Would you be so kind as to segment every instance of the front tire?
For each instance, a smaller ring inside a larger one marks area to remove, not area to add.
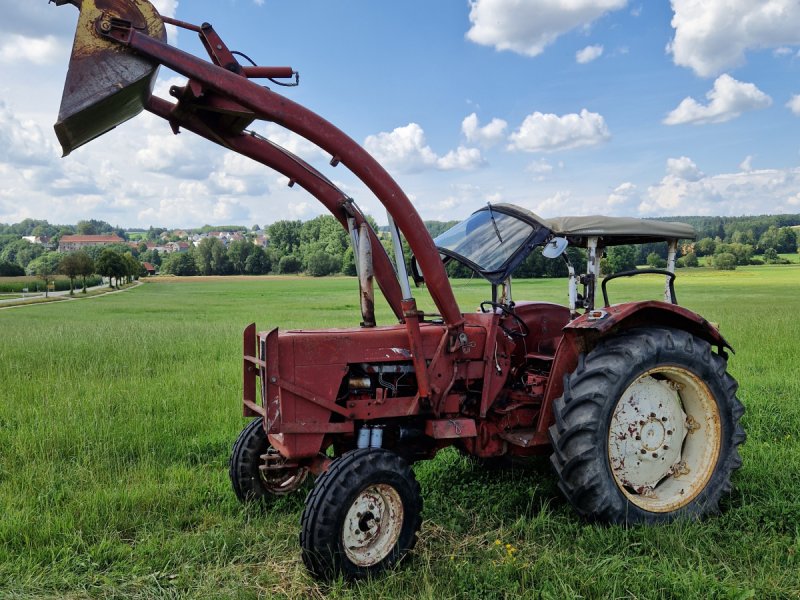
[[[269,442],[263,423],[263,418],[259,417],[253,420],[244,428],[235,442],[229,464],[229,474],[234,492],[238,500],[243,503],[258,502],[267,502],[271,497],[290,494],[298,489],[308,476],[308,471],[305,467],[280,468],[281,457]],[[269,465],[271,469],[261,469]]]
[[[554,452],[550,459],[559,477],[559,487],[578,513],[589,519],[617,524],[660,523],[682,518],[699,519],[719,511],[719,499],[731,490],[730,475],[742,465],[737,449],[746,436],[738,422],[745,409],[736,397],[737,383],[726,371],[726,360],[713,352],[709,343],[682,330],[663,328],[632,329],[604,341],[586,355],[581,355],[577,369],[567,378],[563,396],[555,400],[553,407],[556,422],[549,430]]]
[[[349,451],[332,462],[328,470],[320,476],[308,497],[302,517],[300,540],[304,564],[315,577],[330,580],[341,574],[348,579],[356,579],[374,575],[393,566],[414,547],[421,522],[422,499],[419,486],[407,462],[399,456],[387,450],[366,448]]]

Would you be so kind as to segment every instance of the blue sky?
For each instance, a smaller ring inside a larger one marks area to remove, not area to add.
[[[328,118],[374,154],[406,190],[425,219],[459,219],[489,201],[518,203],[546,217],[598,213],[644,217],[692,214],[725,215],[800,212],[800,22],[800,4],[793,0],[675,0],[671,1],[575,0],[306,1],[230,0],[217,1],[160,0],[155,3],[162,12],[193,23],[211,22],[231,48],[247,53],[260,64],[290,65],[301,73],[301,86],[285,94]],[[165,123],[145,114],[61,160],[53,132],[77,10],[36,1],[0,0],[4,15],[0,55],[0,223],[31,217],[64,224],[97,217],[122,226],[196,226],[208,223],[266,224],[281,218],[310,218],[323,211],[316,201],[271,172],[188,134],[174,137]],[[332,170],[325,155],[274,126],[261,124],[255,128],[313,162],[383,223],[381,207],[363,186],[341,167]],[[194,34],[183,30],[170,41],[193,53],[202,53]],[[158,93],[183,80],[162,69]]]

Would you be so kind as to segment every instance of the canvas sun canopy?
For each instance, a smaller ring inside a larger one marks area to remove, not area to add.
[[[684,223],[639,219],[627,217],[612,217],[596,215],[588,216],[567,216],[544,219],[518,206],[499,204],[495,207],[507,206],[521,213],[525,213],[532,219],[542,224],[554,234],[568,238],[572,246],[585,246],[587,237],[600,237],[600,246],[648,243],[676,239],[696,239],[697,235],[695,229],[690,225]]]

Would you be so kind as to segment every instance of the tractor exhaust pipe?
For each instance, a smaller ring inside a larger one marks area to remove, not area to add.
[[[157,64],[101,36],[98,29],[107,28],[117,21],[124,21],[151,37],[166,43],[166,30],[162,18],[148,0],[52,0],[58,6],[72,4],[80,9],[74,42],[55,131],[65,156],[77,148],[139,114],[152,93],[158,70]]]

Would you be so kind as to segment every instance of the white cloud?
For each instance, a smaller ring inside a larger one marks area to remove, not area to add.
[[[613,207],[619,207],[623,205],[629,205],[638,200],[639,195],[637,186],[630,182],[625,182],[616,187],[608,197],[607,202],[608,206]]]
[[[641,214],[674,215],[734,215],[751,214],[767,210],[771,213],[794,212],[800,186],[800,168],[786,169],[766,169],[714,175],[706,175],[694,180],[688,180],[669,173],[657,184],[648,188],[647,195],[639,206]]]
[[[375,135],[370,135],[365,139],[364,146],[369,153],[380,163],[387,166],[410,172],[419,171],[430,168],[442,170],[473,170],[484,163],[483,159],[479,150],[475,148],[468,148],[461,146],[442,157],[438,156],[427,144],[424,131],[417,123],[411,123],[405,126],[396,128],[390,132],[381,132]]]
[[[366,138],[364,144],[365,148],[381,164],[399,167],[411,171],[423,169],[435,165],[438,158],[431,148],[427,145],[423,128],[414,122],[405,126],[396,128],[390,132],[381,132],[376,135],[371,135]]]
[[[800,94],[794,95],[792,97],[786,105],[795,115],[800,116]]]
[[[602,45],[590,45],[576,52],[576,61],[580,64],[585,64],[593,61],[598,58],[603,54],[604,48]]]
[[[530,164],[526,169],[527,171],[539,176],[543,176],[548,174],[552,172],[554,168],[549,162],[544,159],[540,159]]]
[[[473,170],[485,164],[480,151],[476,148],[470,148],[459,146],[458,148],[449,152],[444,156],[437,160],[437,167],[441,170]]]
[[[509,149],[531,152],[549,152],[598,144],[609,139],[610,135],[604,119],[601,115],[583,109],[579,114],[572,113],[561,116],[536,112],[527,116],[521,125],[510,137]]]
[[[331,158],[327,152],[301,136],[274,123],[267,123],[264,128],[263,135],[276,144],[288,150],[292,153],[308,161],[319,158],[327,160]]]
[[[469,40],[482,45],[492,46],[499,50],[508,50],[530,56],[537,56],[559,36],[573,29],[588,25],[609,11],[617,10],[625,7],[628,0],[570,0],[566,2],[554,0],[470,0],[470,17],[471,27],[466,35]]]
[[[701,76],[712,76],[744,62],[745,52],[750,49],[779,48],[783,46],[800,44],[800,4],[795,0],[773,0],[763,1],[743,0],[672,0],[674,37],[667,49],[672,53],[675,64],[688,67]]]
[[[69,56],[70,50],[65,39],[60,39],[50,35],[43,37],[30,37],[16,34],[7,35],[0,47],[0,63],[7,64],[22,62],[29,62],[39,66],[63,60],[65,56]]]
[[[748,172],[752,171],[752,162],[753,156],[749,155],[740,163],[739,167],[741,171]]]
[[[738,81],[727,74],[723,74],[716,79],[713,89],[706,94],[709,103],[704,105],[689,97],[685,98],[676,108],[667,115],[663,122],[668,125],[685,124],[689,123],[698,124],[719,123],[731,120],[739,116],[744,112],[769,107],[772,102],[771,98],[751,83],[745,83]]]
[[[497,118],[493,118],[490,123],[482,127],[479,124],[478,116],[474,112],[463,119],[462,125],[462,131],[468,141],[479,143],[486,145],[491,145],[502,140],[507,126],[507,121]]]
[[[572,199],[572,192],[561,190],[542,200],[528,202],[521,204],[526,208],[528,208],[538,215],[545,218],[560,216],[566,214],[585,214],[585,210],[581,207],[577,207],[575,202]]]
[[[693,161],[684,155],[678,158],[668,158],[666,164],[666,171],[668,175],[686,181],[697,181],[704,177],[704,175]]]
[[[51,140],[51,136],[46,136],[37,123],[31,120],[19,120],[12,109],[0,99],[0,163],[6,163],[16,166],[45,165],[52,164],[59,154]]]
[[[164,16],[172,17],[174,18],[178,7],[179,1],[177,0],[150,0],[160,14]]]

